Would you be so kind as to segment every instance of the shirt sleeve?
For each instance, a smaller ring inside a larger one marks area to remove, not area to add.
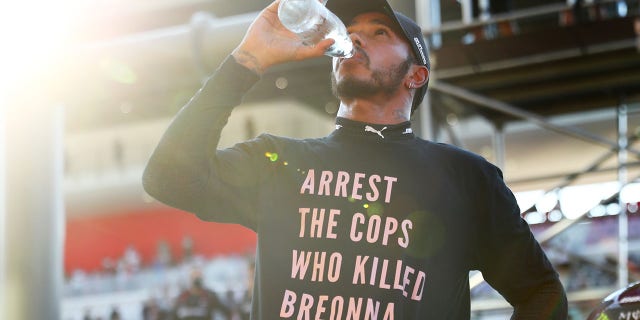
[[[217,151],[221,130],[226,124],[233,108],[241,103],[243,95],[259,80],[259,76],[237,63],[230,55],[184,107],[176,115],[163,135],[147,163],[143,176],[143,187],[148,194],[167,205],[196,214],[203,219],[239,223],[253,228],[254,223],[249,216],[251,203],[246,201],[247,189],[251,188],[253,181],[238,181],[251,176],[245,173],[251,166],[250,154],[238,148],[233,151]],[[222,177],[237,177],[230,180]]]
[[[514,308],[513,319],[566,319],[567,315],[566,295],[555,270],[530,230],[529,226],[521,217],[515,197],[503,181],[501,170],[487,162],[482,171],[481,186],[477,199],[480,223],[478,247],[476,251],[478,267],[486,281],[504,297]]]

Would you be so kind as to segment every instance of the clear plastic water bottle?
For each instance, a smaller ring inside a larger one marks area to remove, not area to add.
[[[344,57],[348,58],[352,56],[354,52],[353,44],[348,34],[345,26],[339,18],[325,7],[319,0],[282,0],[279,5],[278,12],[279,19],[286,28],[297,34],[300,39],[306,44],[312,45],[317,43],[324,39],[330,38],[335,40],[335,43],[326,50],[325,55],[336,57]]]

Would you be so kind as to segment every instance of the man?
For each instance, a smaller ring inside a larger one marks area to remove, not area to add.
[[[199,270],[193,270],[190,275],[190,280],[189,287],[184,290],[176,297],[172,313],[172,319],[179,320],[211,320],[215,318],[217,313],[223,314],[225,319],[229,319],[230,315],[230,311],[220,300],[217,294],[205,287],[202,274]]]
[[[314,46],[305,46],[277,21],[277,1],[263,10],[250,27],[241,43],[172,122],[148,163],[143,180],[147,192],[164,203],[194,213],[203,220],[244,224],[258,233],[252,319],[470,319],[469,270],[478,270],[514,307],[515,319],[566,319],[566,298],[556,273],[523,220],[512,193],[507,189],[497,168],[480,157],[452,146],[423,141],[411,132],[410,115],[424,97],[429,75],[427,48],[419,28],[412,20],[393,12],[384,0],[330,0],[327,6],[346,23],[357,52],[350,59],[334,59],[332,77],[334,92],[341,101],[334,131],[325,138],[298,140],[265,134],[223,150],[216,150],[221,131],[232,109],[263,73],[276,64],[321,56],[333,41],[328,39]]]

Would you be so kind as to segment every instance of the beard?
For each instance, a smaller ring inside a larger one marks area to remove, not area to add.
[[[334,73],[331,77],[332,94],[337,98],[343,98],[350,99],[366,97],[381,93],[385,95],[390,95],[398,89],[402,84],[404,77],[412,64],[412,59],[408,59],[396,65],[383,70],[374,70],[369,79],[360,79],[353,77],[346,77],[338,84]]]

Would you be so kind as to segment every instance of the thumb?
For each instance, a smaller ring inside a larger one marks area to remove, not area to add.
[[[318,57],[324,55],[327,50],[335,43],[334,39],[327,38],[322,40],[314,45],[304,46],[300,47],[297,53],[297,59],[300,60],[310,58]]]
[[[329,38],[321,40],[319,43],[317,43],[315,47],[322,51],[323,55],[335,42],[335,40],[330,38]]]

